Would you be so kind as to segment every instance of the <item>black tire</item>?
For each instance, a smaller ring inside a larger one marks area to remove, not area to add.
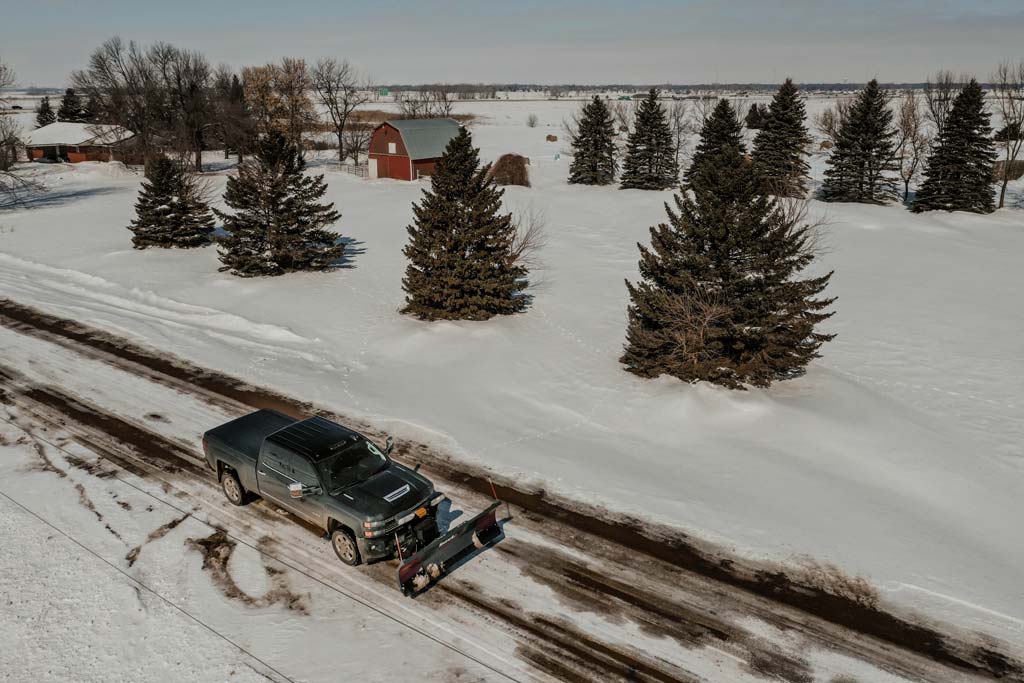
[[[336,527],[331,535],[331,544],[338,558],[345,564],[351,566],[356,566],[361,563],[361,559],[358,546],[352,533],[343,527]]]
[[[243,506],[247,501],[247,495],[245,490],[235,472],[229,470],[222,473],[221,486],[225,496],[230,503],[236,506]]]

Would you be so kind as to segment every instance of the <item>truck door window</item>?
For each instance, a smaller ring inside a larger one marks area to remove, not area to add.
[[[290,473],[295,480],[309,486],[318,486],[319,482],[311,464],[304,458],[295,454],[288,453],[288,464],[290,469]]]

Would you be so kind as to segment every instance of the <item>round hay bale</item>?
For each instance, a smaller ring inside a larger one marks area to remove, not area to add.
[[[514,185],[530,187],[528,169],[529,159],[521,155],[515,154],[503,154],[492,166],[488,174],[488,178],[498,185]]]

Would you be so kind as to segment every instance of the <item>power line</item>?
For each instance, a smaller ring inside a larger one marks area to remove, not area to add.
[[[231,639],[155,590],[142,581],[132,576],[103,557],[43,517],[13,498],[1,489],[0,494],[9,501],[23,510],[102,562],[179,612],[258,662],[266,668],[290,683],[295,683],[294,679],[289,677]]]

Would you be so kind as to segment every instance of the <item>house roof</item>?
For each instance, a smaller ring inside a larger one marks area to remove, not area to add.
[[[128,139],[134,136],[132,132],[120,126],[65,122],[57,122],[39,128],[28,133],[26,137],[27,146],[40,146],[63,145],[73,146],[86,145],[111,145]]]
[[[459,133],[460,124],[452,118],[434,118],[432,119],[408,119],[390,120],[385,122],[399,131],[409,155],[410,159],[415,160],[441,157],[449,141]]]

